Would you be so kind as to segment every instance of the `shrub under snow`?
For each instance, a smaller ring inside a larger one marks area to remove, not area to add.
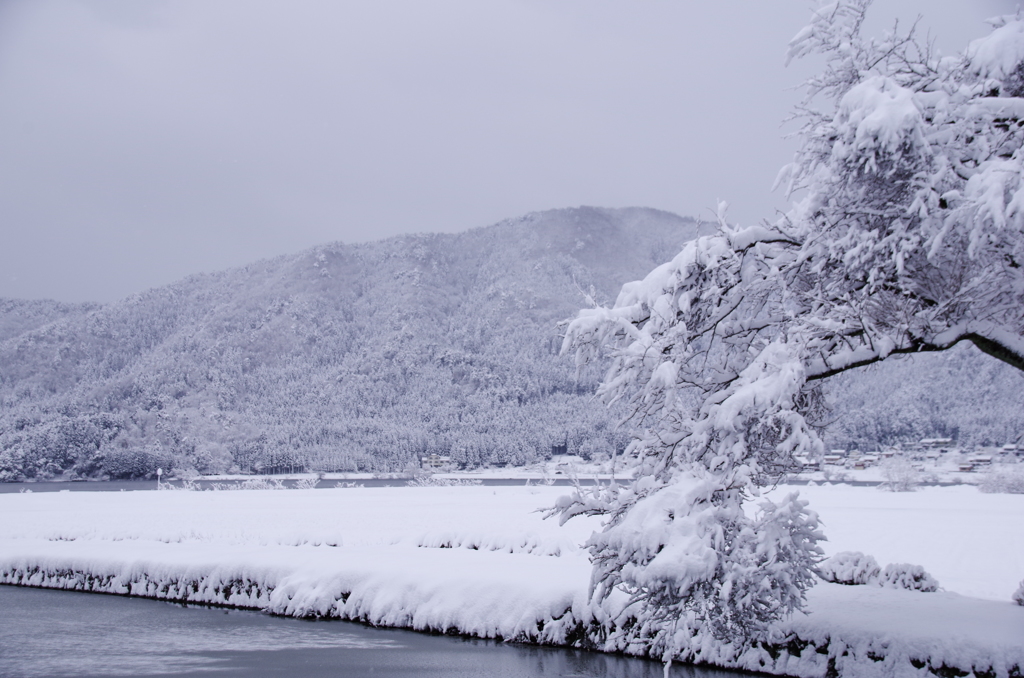
[[[1024,494],[1024,471],[994,471],[986,475],[978,486],[980,491],[988,493],[1001,493]]]
[[[1024,580],[1022,580],[1019,587],[1015,592],[1012,597],[1013,602],[1019,605],[1024,606]]]
[[[881,569],[874,557],[858,552],[847,551],[838,553],[820,564],[818,569],[821,577],[826,581],[847,585],[861,585],[871,583],[879,574]]]
[[[890,491],[899,492],[913,491],[920,482],[922,474],[908,459],[891,459],[882,464],[881,468],[882,474],[885,480],[884,487]]]
[[[873,557],[862,552],[841,552],[822,562],[818,568],[819,574],[825,581],[847,585],[876,585],[881,587],[932,592],[937,591],[939,587],[938,581],[924,570],[922,566],[903,563],[888,564],[883,570]]]
[[[939,587],[938,581],[924,570],[923,566],[903,563],[888,564],[877,577],[871,582],[883,587],[931,592],[937,591]]]

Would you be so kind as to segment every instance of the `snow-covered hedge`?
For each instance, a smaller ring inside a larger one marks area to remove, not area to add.
[[[1013,602],[1019,605],[1024,606],[1024,580],[1022,580],[1020,586],[1015,592],[1012,597]]]

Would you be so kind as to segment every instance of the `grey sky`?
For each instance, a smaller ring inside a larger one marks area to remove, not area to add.
[[[784,207],[783,196],[769,192],[777,171],[793,153],[782,122],[799,96],[792,90],[814,65],[783,66],[786,43],[807,21],[812,3],[802,0],[696,2],[680,0],[443,0],[303,1],[207,0],[0,0],[0,296],[109,301],[201,271],[214,270],[335,240],[366,241],[405,232],[465,230],[536,210],[581,205],[658,207],[683,214],[709,216],[717,198],[729,200],[733,219],[749,224]],[[943,53],[954,53],[987,31],[983,18],[1014,10],[1016,0],[876,0],[871,31],[921,15]]]

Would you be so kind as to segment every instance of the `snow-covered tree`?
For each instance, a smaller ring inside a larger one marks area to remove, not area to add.
[[[789,46],[791,59],[818,52],[828,60],[824,72],[807,83],[800,151],[779,178],[797,201],[778,221],[741,229],[727,224],[724,204],[719,208],[719,234],[698,238],[641,281],[624,286],[614,306],[585,309],[568,325],[563,348],[582,366],[604,352],[613,362],[598,392],[609,402],[625,401],[643,433],[627,450],[636,463],[636,480],[624,489],[572,495],[558,506],[564,519],[580,513],[608,515],[605,530],[590,540],[596,596],[607,596],[609,584],[632,592],[638,626],[686,625],[690,640],[660,647],[667,656],[690,653],[708,633],[730,641],[749,640],[751,629],[728,624],[733,599],[744,600],[767,587],[787,592],[764,603],[758,621],[768,621],[799,607],[817,556],[815,515],[791,500],[782,525],[745,516],[740,505],[790,467],[794,456],[820,453],[821,379],[900,354],[943,350],[965,340],[1008,364],[1024,370],[1024,184],[1021,180],[1024,153],[1024,21],[1006,17],[958,57],[940,58],[909,35],[895,31],[878,41],[859,35],[869,0],[840,0],[821,7]],[[732,576],[729,564],[746,539],[758,541],[777,561],[746,579]],[[647,571],[658,561],[657,578]]]
[[[791,43],[791,57],[820,52],[830,58],[825,73],[808,83],[811,97],[821,95],[835,102],[828,112],[807,109],[802,150],[782,175],[791,191],[806,189],[806,196],[774,228],[794,243],[784,248],[797,256],[778,279],[794,305],[787,309],[801,329],[804,361],[810,378],[818,378],[899,353],[942,350],[964,339],[1018,369],[1024,369],[1024,268],[1024,200],[1021,145],[1024,135],[1024,55],[1024,21],[1002,18],[988,37],[973,42],[960,57],[937,58],[910,36],[894,33],[879,41],[864,41],[858,36],[867,0],[829,4]]]

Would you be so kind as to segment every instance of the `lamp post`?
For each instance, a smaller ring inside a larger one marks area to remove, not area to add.
[[[157,490],[161,490],[161,477],[163,473],[163,472],[162,468],[158,468],[156,472],[157,478]]]

